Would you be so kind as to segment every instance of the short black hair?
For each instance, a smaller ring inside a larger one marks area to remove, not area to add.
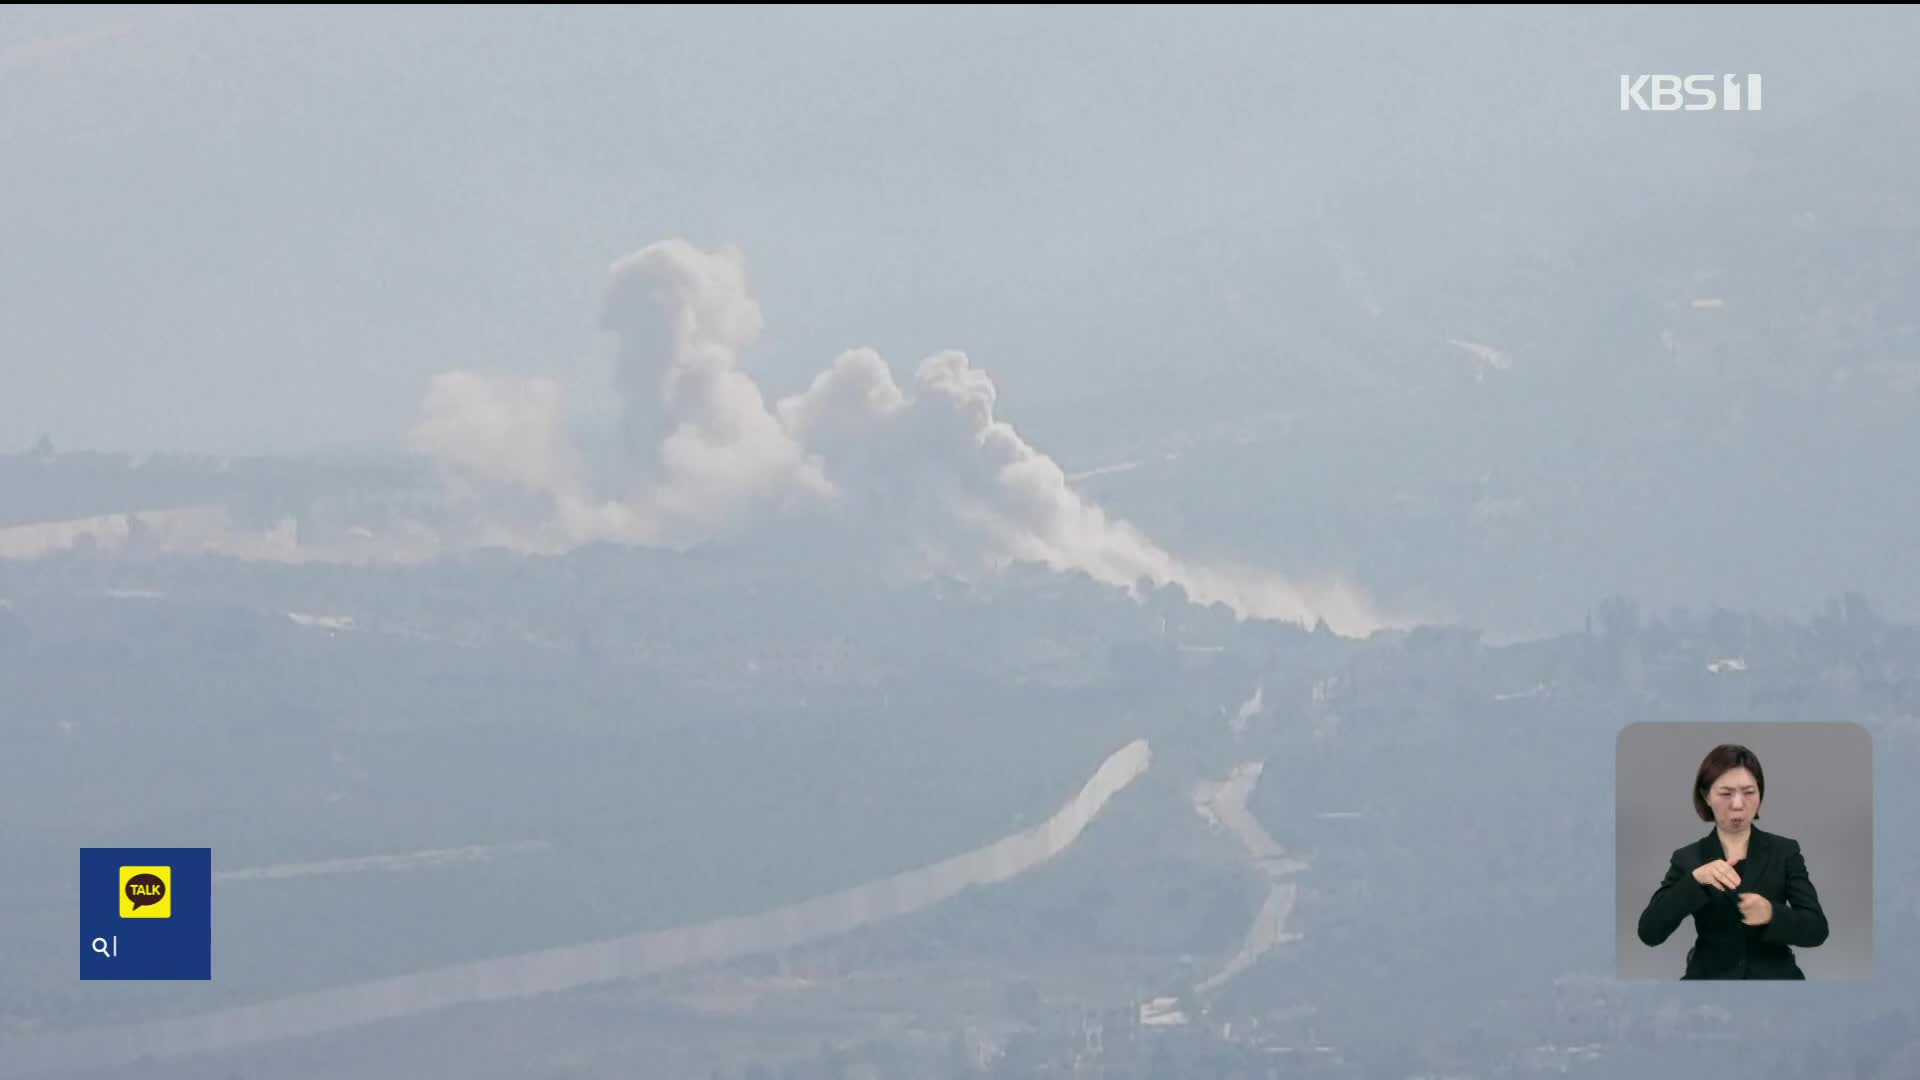
[[[1765,799],[1765,777],[1759,759],[1749,748],[1736,744],[1722,744],[1708,753],[1699,767],[1693,790],[1693,802],[1697,813],[1702,821],[1711,822],[1715,820],[1707,798],[1707,793],[1715,781],[1732,770],[1744,768],[1752,774],[1756,782],[1761,802]]]

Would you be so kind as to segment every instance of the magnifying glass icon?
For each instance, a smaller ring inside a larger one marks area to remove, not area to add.
[[[117,937],[114,943],[114,948],[112,952],[109,951],[108,939],[104,937],[95,937],[91,943],[92,951],[105,957],[117,956]]]

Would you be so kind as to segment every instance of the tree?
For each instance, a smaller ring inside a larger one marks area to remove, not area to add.
[[[846,1053],[829,1042],[823,1040],[819,1051],[817,1067],[815,1071],[822,1080],[844,1080],[851,1063]]]
[[[0,646],[8,649],[23,648],[32,639],[32,632],[26,621],[15,612],[4,606],[0,606]]]
[[[1168,1043],[1163,1039],[1156,1043],[1150,1062],[1147,1080],[1180,1080],[1181,1074],[1177,1063]]]
[[[1821,1040],[1816,1038],[1810,1041],[1806,1047],[1802,1064],[1796,1075],[1813,1080],[1823,1080],[1836,1070],[1837,1059]]]
[[[1118,685],[1133,687],[1152,685],[1160,681],[1175,663],[1172,649],[1162,643],[1139,640],[1122,640],[1111,645],[1108,650],[1108,663],[1110,675]]]
[[[1600,604],[1599,619],[1604,637],[1615,642],[1632,636],[1640,629],[1641,620],[1638,604],[1628,596],[1613,596]]]
[[[1045,1054],[1038,1034],[1031,1031],[1021,1031],[1009,1037],[1005,1050],[995,1064],[992,1074],[997,1080],[1027,1080],[1035,1075],[1045,1064]]]
[[[1041,1006],[1041,997],[1037,987],[1031,980],[1020,980],[1009,985],[1007,991],[1007,1005],[1011,1016],[1021,1022],[1030,1024],[1038,1022]]]
[[[1873,629],[1878,628],[1881,624],[1879,617],[1873,610],[1863,594],[1849,591],[1842,598],[1842,614],[1844,623],[1850,628]]]
[[[866,1044],[861,1054],[862,1059],[876,1071],[881,1080],[905,1080],[911,1071],[899,1046],[891,1042],[875,1039]]]
[[[959,1080],[977,1075],[974,1059],[967,1038],[963,1032],[955,1031],[949,1041],[946,1055],[945,1074],[950,1080]]]
[[[1920,1054],[1920,1040],[1908,1043],[1882,1062],[1874,1080],[1900,1080],[1920,1075]],[[1827,1080],[1827,1075],[1808,1074],[1810,1080]]]
[[[1624,647],[1621,658],[1620,678],[1625,687],[1634,695],[1643,695],[1647,691],[1648,681],[1647,666],[1639,644],[1631,641]]]

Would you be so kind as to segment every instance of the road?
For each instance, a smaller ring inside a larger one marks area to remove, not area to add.
[[[478,961],[120,1029],[82,1029],[0,1044],[0,1076],[25,1076],[134,1063],[146,1055],[157,1059],[216,1052],[315,1035],[466,1005],[513,1000],[792,948],[926,909],[969,888],[1001,883],[1063,853],[1116,795],[1148,770],[1152,756],[1146,740],[1136,740],[1107,757],[1076,795],[1046,821],[970,852],[825,896],[756,914]]]
[[[1286,854],[1246,808],[1246,803],[1263,770],[1263,763],[1255,762],[1238,765],[1226,780],[1198,785],[1195,794],[1195,808],[1204,818],[1233,832],[1270,883],[1268,895],[1235,956],[1221,970],[1197,986],[1196,993],[1204,995],[1218,989],[1256,962],[1260,956],[1275,946],[1298,937],[1285,929],[1298,893],[1292,876],[1309,865]]]

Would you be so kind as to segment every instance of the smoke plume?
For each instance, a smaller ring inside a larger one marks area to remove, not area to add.
[[[959,351],[942,352],[920,362],[909,389],[898,385],[886,360],[869,348],[847,350],[800,392],[770,405],[739,362],[764,327],[738,250],[707,252],[673,238],[615,262],[600,325],[618,336],[616,383],[621,402],[623,450],[617,492],[597,494],[565,429],[560,388],[543,380],[508,381],[467,373],[444,374],[434,381],[413,434],[415,446],[434,457],[465,490],[510,490],[542,504],[537,527],[522,532],[523,542],[545,548],[605,539],[675,546],[797,518],[834,522],[874,553],[981,571],[1027,561],[1120,587],[1178,584],[1195,603],[1223,603],[1243,618],[1280,619],[1359,635],[1390,624],[1357,592],[1339,583],[1308,584],[1245,568],[1188,564],[1077,493],[1060,467],[997,415],[994,382]]]

